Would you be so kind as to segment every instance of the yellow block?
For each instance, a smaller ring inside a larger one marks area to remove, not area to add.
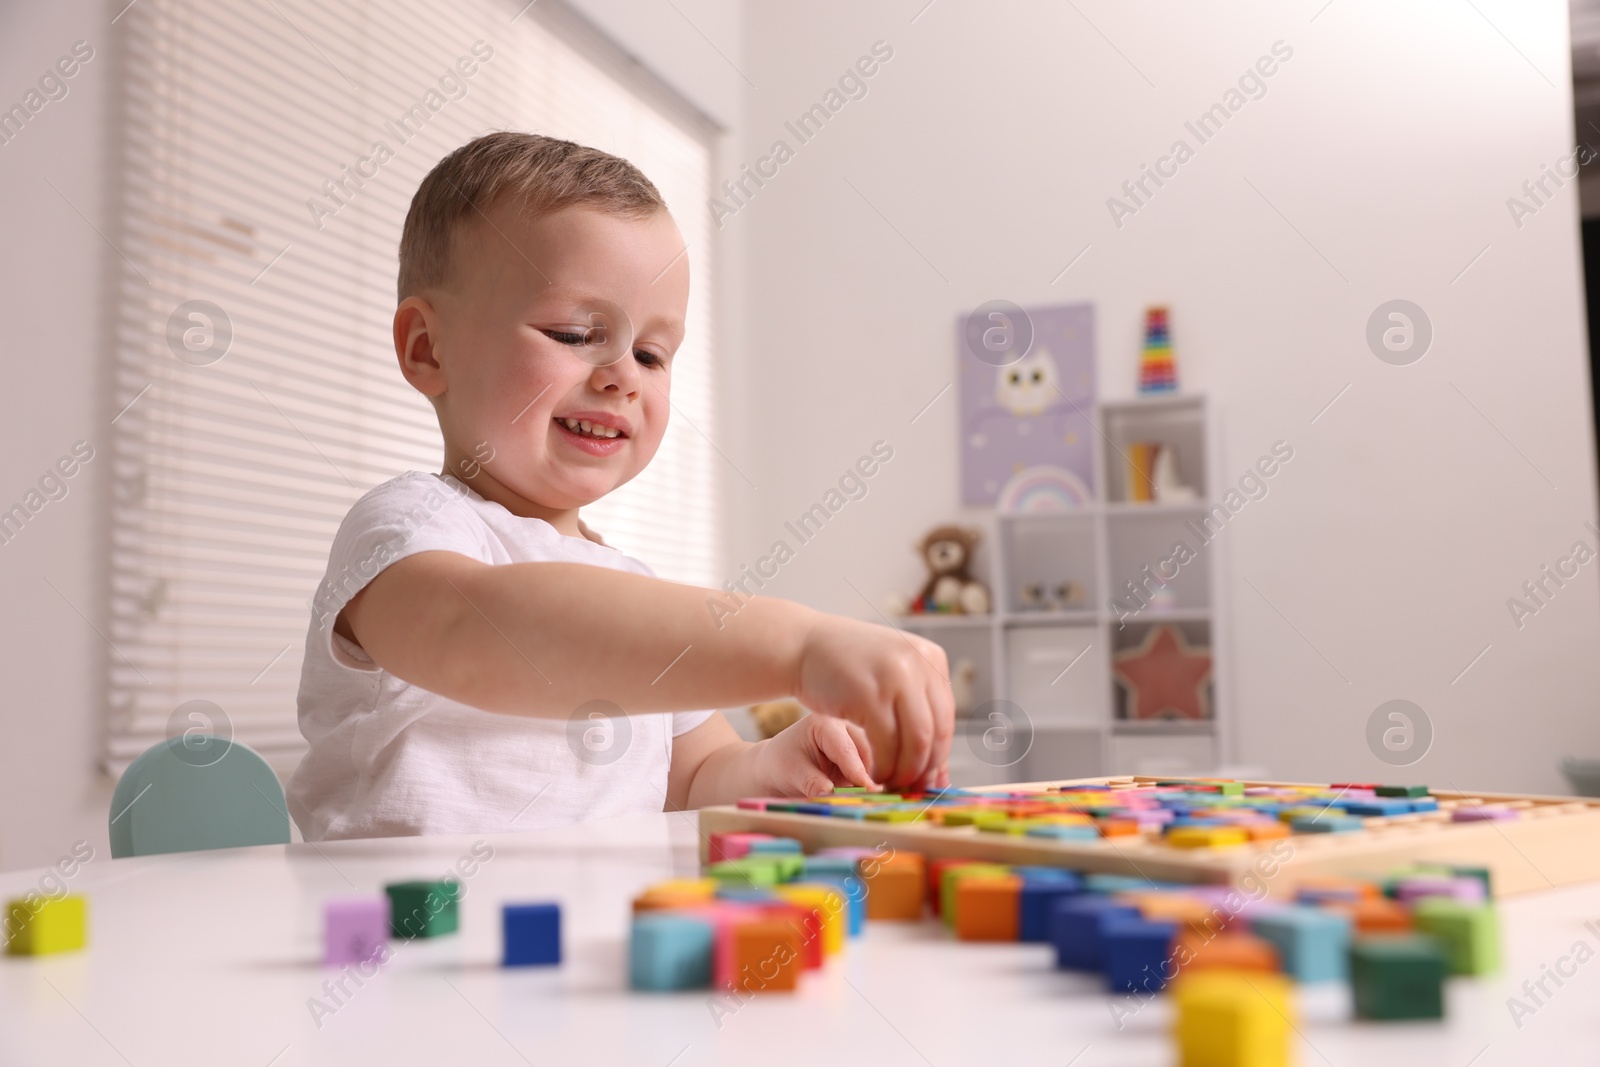
[[[1285,823],[1291,823],[1295,818],[1308,817],[1319,817],[1325,815],[1328,811],[1327,807],[1308,806],[1287,808],[1279,812],[1279,820]]]
[[[822,918],[821,935],[822,948],[824,957],[837,954],[843,947],[848,918],[845,912],[846,902],[841,892],[823,886],[809,885],[777,885],[773,890],[782,899],[820,912]]]
[[[86,946],[86,898],[75,894],[55,899],[46,898],[32,904],[25,898],[12,900],[7,904],[5,925],[8,955],[41,955],[81,949]]]
[[[1288,980],[1277,975],[1216,970],[1183,975],[1172,987],[1175,1004],[1175,1035],[1179,1049],[1179,1067],[1285,1067],[1289,1063],[1293,1013]]]
[[[1183,849],[1228,847],[1245,844],[1248,839],[1246,830],[1239,827],[1197,827],[1191,826],[1175,828],[1165,835],[1164,839],[1169,846]]]
[[[653,884],[640,893],[633,901],[633,910],[638,911],[689,906],[713,900],[718,883],[715,878],[697,879],[675,879]]]

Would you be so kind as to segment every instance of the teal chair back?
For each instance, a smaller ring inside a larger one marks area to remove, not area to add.
[[[290,842],[290,831],[284,791],[275,773],[260,755],[246,745],[209,734],[188,734],[155,744],[132,762],[115,786],[110,812],[110,843],[113,858]]]

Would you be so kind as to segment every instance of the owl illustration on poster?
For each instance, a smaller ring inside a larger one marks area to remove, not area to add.
[[[963,502],[969,506],[992,506],[1007,512],[1045,512],[1066,510],[1086,504],[1094,495],[1091,416],[1095,395],[1093,306],[1085,303],[1024,309],[999,300],[987,303],[958,321],[958,366]]]

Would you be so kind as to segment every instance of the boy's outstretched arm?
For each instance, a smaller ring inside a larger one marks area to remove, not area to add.
[[[714,591],[599,567],[569,563],[519,563],[491,566],[455,553],[435,551],[409,556],[385,568],[345,606],[335,627],[383,668],[401,679],[455,700],[494,712],[563,719],[588,700],[606,699],[630,714],[740,705],[789,696],[821,714],[857,724],[864,731],[874,779],[898,786],[932,779],[943,771],[953,728],[953,701],[943,649],[917,635],[830,615],[779,599],[752,597],[732,617],[711,611]]]

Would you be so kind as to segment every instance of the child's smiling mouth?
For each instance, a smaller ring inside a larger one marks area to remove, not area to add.
[[[608,412],[583,411],[561,416],[551,418],[560,436],[579,449],[593,455],[609,455],[619,450],[630,435],[631,426],[625,418]]]

